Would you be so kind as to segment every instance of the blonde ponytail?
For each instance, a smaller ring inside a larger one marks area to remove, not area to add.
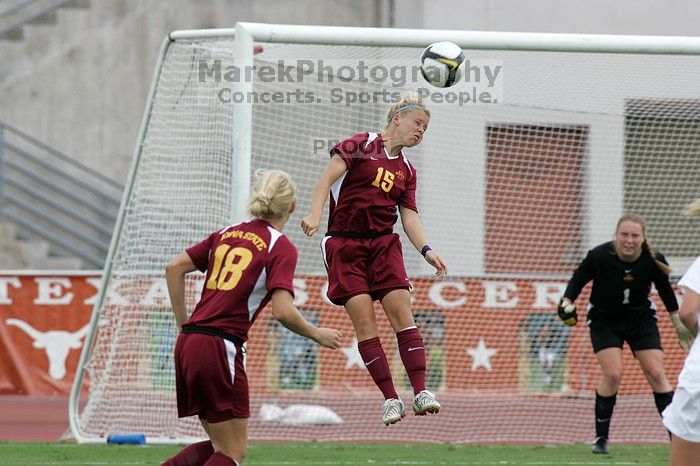
[[[295,199],[296,189],[296,185],[288,174],[279,170],[269,170],[262,173],[261,177],[257,180],[253,186],[251,196],[248,205],[248,210],[254,217],[266,219],[270,219],[281,218],[289,214],[290,208]]]

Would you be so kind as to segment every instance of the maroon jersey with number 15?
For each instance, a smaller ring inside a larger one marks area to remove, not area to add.
[[[217,329],[246,341],[248,337],[248,331],[258,314],[270,299],[272,290],[279,288],[293,292],[293,277],[298,255],[295,247],[288,238],[264,220],[257,219],[233,225],[213,233],[203,241],[185,250],[200,271],[207,271],[201,298],[186,324]]]
[[[398,217],[397,206],[404,206],[417,212],[416,199],[416,170],[401,152],[392,158],[385,149],[381,135],[377,133],[365,132],[353,136],[337,144],[330,152],[331,156],[337,154],[342,158],[347,166],[347,171],[331,186],[331,193],[328,230],[334,232],[381,232],[392,229]]]

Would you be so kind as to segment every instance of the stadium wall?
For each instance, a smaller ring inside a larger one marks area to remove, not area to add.
[[[126,179],[157,57],[162,41],[172,30],[223,27],[233,27],[236,21],[257,21],[282,23],[360,26],[380,26],[382,0],[332,0],[319,3],[309,0],[282,2],[271,0],[138,0],[92,0],[88,11],[60,12],[58,25],[28,26],[29,33],[23,44],[7,44],[7,52],[14,48],[14,59],[4,62],[0,80],[0,118],[42,141],[121,182]],[[0,48],[4,57],[6,49]]]
[[[532,3],[515,0],[398,0],[394,2],[394,26],[399,27],[496,31],[610,34],[677,35],[696,36],[700,31],[700,26],[696,20],[700,12],[700,4],[691,0],[678,0],[670,3],[656,0],[618,0],[614,2],[603,0],[539,0]]]

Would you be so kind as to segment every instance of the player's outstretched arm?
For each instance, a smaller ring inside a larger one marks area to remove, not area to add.
[[[341,332],[335,329],[322,327],[318,327],[307,321],[294,305],[292,295],[288,290],[282,289],[275,289],[272,294],[271,300],[272,312],[273,316],[288,329],[298,334],[311,339],[322,346],[334,349],[340,347],[341,341]]]
[[[172,310],[175,315],[176,322],[179,328],[187,321],[187,315],[185,307],[185,275],[197,269],[187,252],[183,252],[172,259],[166,266],[165,271],[166,279]]]
[[[693,335],[697,335],[698,331],[698,327],[697,312],[700,308],[700,295],[691,289],[689,288],[685,288],[683,299],[679,312],[680,319],[687,329],[691,331]]]
[[[443,276],[447,274],[447,266],[438,254],[429,247],[417,212],[407,207],[400,206],[399,209],[403,228],[408,238],[414,246],[436,270],[436,276]]]
[[[697,312],[700,307],[700,296],[691,289],[686,288],[683,301],[679,311],[670,312],[670,319],[676,331],[681,348],[685,350],[689,350],[693,343],[698,331]]]
[[[314,188],[311,205],[311,209],[309,213],[301,222],[302,229],[307,236],[311,236],[319,230],[324,207],[331,187],[347,169],[345,161],[338,155],[334,155],[328,163],[321,175]]]

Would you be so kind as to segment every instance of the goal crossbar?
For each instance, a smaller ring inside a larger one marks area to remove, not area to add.
[[[256,41],[274,43],[311,43],[325,45],[341,45],[407,47],[423,47],[431,43],[441,41],[451,41],[466,49],[530,51],[619,53],[683,55],[700,55],[700,37],[688,36],[670,36],[591,34],[546,33],[444,30],[358,27],[314,26],[238,22],[235,28],[228,28],[173,31],[169,36],[172,40],[220,37],[233,37],[237,34],[246,34]]]

